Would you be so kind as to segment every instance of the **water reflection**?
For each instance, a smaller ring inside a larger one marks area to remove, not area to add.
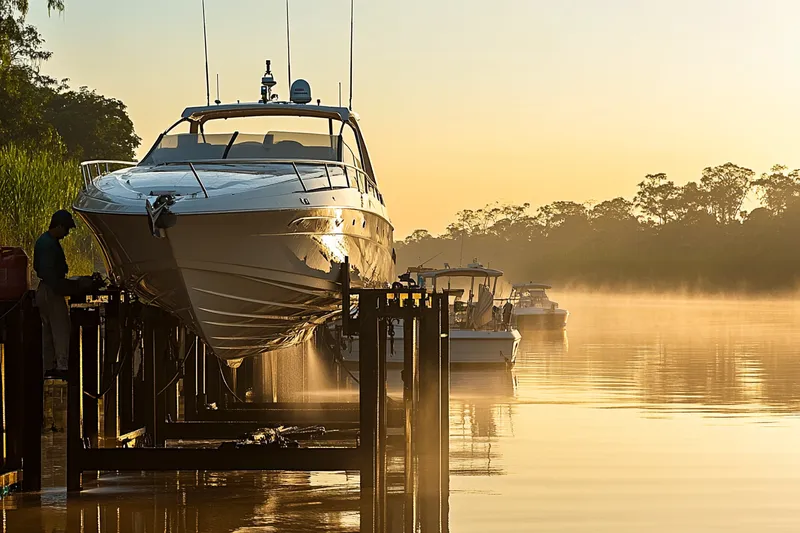
[[[657,410],[698,412],[717,415],[741,415],[762,412],[795,413],[800,405],[800,360],[797,356],[800,337],[800,306],[792,301],[738,301],[625,298],[609,299],[595,296],[576,298],[570,302],[573,313],[568,340],[524,332],[516,371],[523,383],[521,399],[529,401],[565,401],[612,406],[634,406]]]
[[[500,440],[504,438],[513,436],[513,399],[516,393],[516,376],[511,372],[504,370],[490,371],[484,370],[476,372],[464,371],[451,373],[450,442],[451,474],[458,476],[489,476],[504,475],[506,471],[502,458]]]
[[[271,531],[302,532],[313,530],[340,532],[358,530],[358,475],[342,473],[310,473],[288,472],[256,473],[237,472],[233,473],[193,473],[104,476],[101,483],[84,491],[81,496],[47,504],[37,495],[15,495],[4,500],[3,532],[29,531],[83,533],[168,533]]]
[[[451,530],[461,532],[510,531],[727,531],[798,530],[800,526],[800,463],[796,451],[800,443],[800,419],[785,415],[798,413],[800,398],[800,305],[790,301],[734,301],[566,295],[559,297],[572,311],[568,333],[525,331],[514,371],[459,371],[451,373]],[[63,465],[64,434],[58,431],[45,433],[45,491],[38,495],[14,495],[2,500],[3,532],[177,533],[279,531],[358,531],[358,476],[345,473],[195,473],[104,476],[77,499],[66,499]],[[63,391],[55,389],[48,398],[53,426],[63,428]],[[399,373],[390,373],[390,388],[395,396],[401,391]]]

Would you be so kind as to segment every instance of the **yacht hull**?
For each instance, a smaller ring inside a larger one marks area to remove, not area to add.
[[[152,236],[147,214],[117,214],[77,210],[96,236],[103,251],[110,274],[117,283],[133,290],[144,302],[166,309],[180,318],[222,359],[239,359],[295,344],[307,339],[315,326],[328,320],[340,310],[340,266],[348,256],[351,266],[351,283],[356,286],[384,286],[393,279],[392,228],[387,219],[368,211],[334,206],[238,212],[181,214],[163,239]]]

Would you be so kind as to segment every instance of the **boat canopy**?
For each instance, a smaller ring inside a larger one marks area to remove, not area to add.
[[[256,102],[250,103],[226,104],[207,106],[187,107],[182,114],[182,118],[194,122],[202,123],[210,120],[230,118],[265,116],[304,116],[337,120],[348,122],[351,118],[357,122],[358,116],[347,108],[339,107],[298,104],[283,102],[276,102],[264,103]]]
[[[501,277],[504,273],[500,270],[481,267],[464,267],[462,268],[453,268],[429,271],[420,273],[420,277],[427,278],[450,277]]]
[[[518,291],[525,290],[547,290],[552,289],[552,286],[546,284],[529,282],[527,283],[514,284],[511,288]]]

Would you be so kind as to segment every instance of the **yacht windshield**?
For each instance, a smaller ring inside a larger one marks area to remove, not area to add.
[[[257,119],[245,118],[225,120],[211,120],[188,133],[171,132],[162,136],[142,161],[141,165],[153,165],[182,162],[193,162],[229,159],[233,160],[258,159],[341,162],[362,169],[358,142],[349,126],[326,120],[287,119],[287,117],[261,117]],[[242,126],[242,131],[237,131],[237,126]],[[253,131],[260,131],[263,133],[248,133]]]
[[[337,154],[338,137],[329,135],[274,131],[264,134],[225,133],[221,134],[198,134],[188,133],[163,136],[147,157],[142,162],[143,166],[177,162],[229,159],[263,159],[341,161]],[[342,142],[346,155],[345,160],[353,160],[353,150]]]

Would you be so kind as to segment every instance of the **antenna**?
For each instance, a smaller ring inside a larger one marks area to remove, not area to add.
[[[444,253],[444,251],[442,251],[427,259],[427,260],[420,263],[419,268],[423,267],[424,265]]]
[[[353,88],[353,39],[354,27],[353,20],[354,4],[354,0],[351,0],[350,35],[350,80],[349,109],[352,110]]]
[[[286,32],[287,40],[288,78],[288,85],[290,88],[292,84],[291,69],[291,56],[290,43],[289,4],[289,0],[286,0]]]
[[[342,104],[342,85],[341,80],[338,84],[338,104],[340,108]]]
[[[215,102],[217,105],[221,104],[220,96],[219,83],[219,75],[217,72],[216,77],[216,98]]]
[[[208,55],[207,36],[206,23],[205,4],[205,0],[202,0],[203,33],[204,39],[205,63],[205,72],[207,95],[207,105],[210,105],[210,87],[209,78]]]

